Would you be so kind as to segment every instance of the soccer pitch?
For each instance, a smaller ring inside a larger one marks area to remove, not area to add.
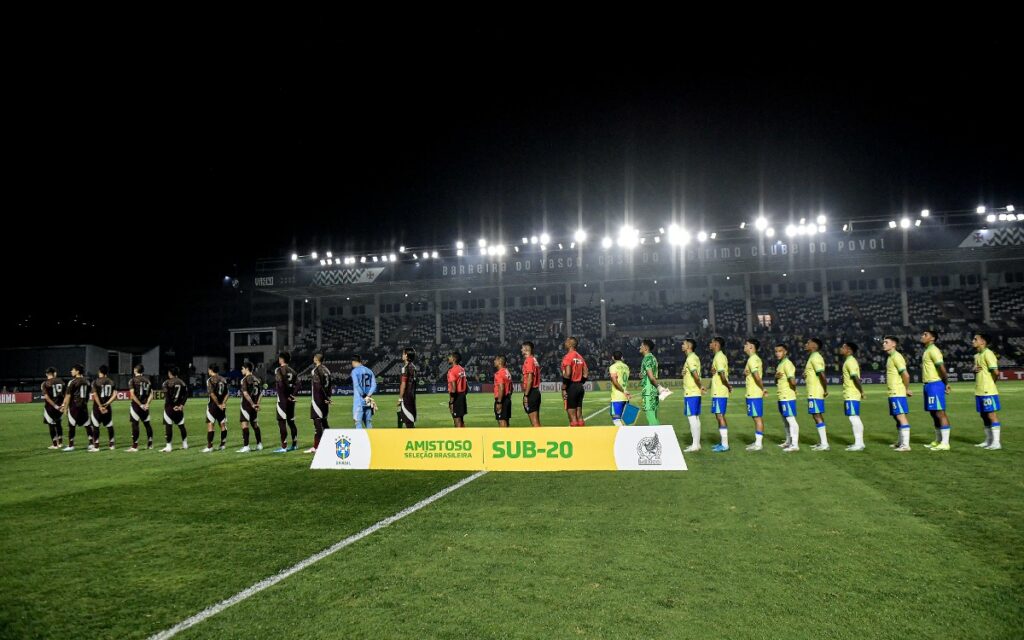
[[[970,384],[957,384],[950,398],[953,452],[932,454],[921,445],[934,439],[931,421],[921,407],[919,384],[911,401],[912,453],[890,451],[897,430],[887,414],[884,390],[869,387],[864,409],[867,450],[856,454],[842,450],[853,441],[838,393],[829,396],[826,415],[832,451],[811,452],[817,436],[809,416],[800,415],[802,452],[781,453],[782,424],[771,393],[766,403],[766,451],[747,453],[754,431],[737,388],[729,405],[731,452],[711,453],[718,431],[711,415],[702,415],[704,450],[686,456],[689,472],[491,473],[184,632],[178,638],[844,638],[1019,638],[1024,627],[1024,438],[1018,432],[1024,409],[1024,383],[1002,383],[1003,451],[983,451],[971,446],[984,437]],[[128,402],[115,403],[118,451],[50,452],[40,404],[0,407],[0,638],[143,638],[155,634],[468,476],[464,472],[310,471],[308,454],[234,453],[241,444],[236,398],[229,401],[229,450],[205,455],[205,400],[193,398],[186,407],[191,449],[170,452],[123,453],[129,442]],[[444,394],[419,396],[420,426],[451,426]],[[690,440],[679,391],[661,405],[661,421],[674,425],[684,448]],[[467,426],[494,426],[488,395],[471,395]],[[543,424],[566,425],[558,394],[544,394]],[[310,447],[313,431],[306,398],[299,402],[300,447]],[[332,427],[349,427],[351,399],[338,398],[331,414]],[[265,446],[278,439],[270,400],[261,411]],[[382,396],[378,427],[394,428],[394,397]],[[607,405],[607,392],[587,394],[585,416]],[[520,405],[514,404],[513,427],[527,426]],[[157,448],[163,443],[163,424],[154,424]],[[610,424],[605,411],[587,423]]]

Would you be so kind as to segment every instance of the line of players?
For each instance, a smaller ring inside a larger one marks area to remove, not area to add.
[[[51,367],[43,384],[44,420],[50,427],[51,449],[62,449],[61,414],[68,413],[69,430],[66,451],[75,451],[75,427],[85,426],[89,437],[88,451],[100,451],[100,426],[107,427],[109,449],[114,449],[114,428],[111,407],[117,395],[105,365],[91,384],[84,378],[84,367],[75,364],[67,388]],[[925,410],[932,416],[936,439],[926,447],[933,451],[949,451],[950,422],[946,410],[946,393],[951,390],[935,331],[926,330],[921,335]],[[985,334],[976,334],[972,342],[975,349],[976,407],[985,427],[985,441],[976,445],[991,450],[1000,449],[999,394],[994,380],[998,377],[997,359]],[[896,423],[899,438],[891,447],[900,452],[910,451],[909,421],[910,378],[896,336],[883,337],[890,414]],[[296,397],[301,387],[287,352],[280,353],[275,374],[276,412],[281,444],[275,454],[297,450]],[[829,451],[824,400],[829,395],[821,340],[811,337],[803,346],[808,355],[804,371],[808,409],[820,439],[814,451]],[[775,345],[778,409],[785,423],[785,442],[779,445],[786,452],[799,451],[796,370],[786,345]],[[589,368],[573,336],[564,341],[565,355],[561,363],[563,405],[571,426],[584,426],[583,403]],[[861,382],[856,343],[846,342],[841,346],[844,413],[849,418],[855,441],[846,450],[859,452],[865,448],[860,408],[866,396]],[[711,411],[718,423],[720,442],[712,447],[716,453],[730,450],[726,412],[732,390],[723,337],[711,339]],[[759,341],[752,338],[743,343],[747,359],[744,366],[747,415],[754,420],[755,440],[746,449],[753,452],[763,448],[765,387]],[[692,442],[686,452],[700,451],[701,398],[710,388],[703,384],[695,340],[685,339],[681,348],[685,356],[683,376],[684,410],[691,428]],[[240,422],[244,438],[240,453],[250,453],[250,428],[255,436],[255,450],[264,449],[258,419],[264,384],[254,373],[254,365],[247,361],[242,366]],[[228,384],[214,364],[209,368],[206,453],[226,448]],[[182,449],[188,448],[183,408],[190,394],[176,367],[170,367],[163,387],[166,446],[160,451],[171,452],[174,425],[180,430]],[[358,355],[352,356],[353,416],[355,428],[371,428],[378,406],[373,396],[378,387],[375,375]],[[152,383],[138,364],[129,390],[132,443],[127,452],[139,451],[140,422],[147,431],[147,449],[154,447],[149,407],[154,398]],[[311,374],[311,418],[314,424],[314,445],[306,453],[314,453],[326,428],[332,400],[331,378],[322,354],[315,354]],[[658,365],[651,340],[641,341],[641,402],[649,424],[657,424],[660,399],[666,391],[658,380]],[[522,342],[522,404],[532,426],[541,426],[540,368],[532,342]],[[401,381],[396,409],[398,427],[416,427],[416,354],[411,348],[402,350]],[[448,355],[447,390],[454,427],[466,426],[468,382],[459,351]],[[514,386],[504,355],[494,357],[494,416],[500,427],[509,427]],[[613,424],[623,425],[622,414],[632,395],[627,389],[630,370],[616,351],[609,371],[612,388],[610,410]],[[213,447],[216,428],[220,426],[220,445]],[[90,398],[93,404],[91,416],[87,410]]]

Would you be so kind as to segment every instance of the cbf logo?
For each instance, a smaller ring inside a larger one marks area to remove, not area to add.
[[[637,446],[638,460],[638,464],[643,465],[661,465],[661,458],[662,446],[657,434],[641,439]]]
[[[335,440],[337,458],[344,461],[350,457],[351,453],[351,439],[344,434]]]

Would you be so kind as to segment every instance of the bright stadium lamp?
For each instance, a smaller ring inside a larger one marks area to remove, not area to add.
[[[760,231],[764,231],[768,227],[768,223],[767,219],[763,216],[759,216],[755,222],[755,227]]]
[[[464,253],[465,252],[461,249],[457,249],[456,254],[458,257],[462,257]]]
[[[412,255],[413,259],[415,260],[419,260],[417,253],[414,252]]]
[[[396,254],[392,253],[390,254],[389,255],[389,261],[392,262],[396,262]]]
[[[497,255],[500,256],[504,256],[506,253],[506,247],[503,245],[498,245],[495,249]]]
[[[607,236],[605,236],[602,240],[601,244],[602,248],[607,249],[611,248],[611,247],[613,243],[611,238]]]
[[[327,251],[325,255],[329,259],[333,258],[333,254],[331,251]]]
[[[818,227],[818,232],[821,233],[825,233],[827,228],[825,224],[819,224]]]
[[[897,222],[894,220],[890,220],[888,224],[889,228],[893,229],[897,227]]]
[[[318,259],[318,254],[316,251],[312,251],[311,254],[311,258],[315,260]]]
[[[910,219],[906,217],[905,217],[900,220],[900,227],[903,229],[908,229],[911,225]]]
[[[976,210],[976,213],[980,215],[981,214],[985,214],[986,212],[986,207],[984,206],[978,206]]]
[[[769,238],[774,237],[775,233],[775,231],[773,227],[768,227],[765,231],[765,235]]]
[[[745,229],[746,225],[746,222],[741,222],[740,225],[740,230]]]
[[[1005,207],[1007,212],[1013,212],[1016,210],[1015,209],[1014,205],[1010,204]]]
[[[808,236],[815,236],[818,230],[814,224],[807,224],[805,227],[805,231]]]
[[[707,232],[703,231],[699,231],[697,235],[697,240],[702,243],[707,241],[708,237],[708,236]]]
[[[532,244],[537,244],[538,242],[538,238],[535,234],[529,238],[529,243]]]
[[[992,222],[996,221],[996,216],[993,214],[989,214],[986,218],[987,223],[988,222]]]
[[[797,228],[794,224],[790,224],[785,227],[784,233],[788,237],[794,237],[797,233]]]
[[[365,256],[361,256],[360,259],[360,263],[366,263],[366,258]]]
[[[487,240],[484,238],[480,238],[478,241],[478,246],[482,248],[487,246]]]
[[[629,224],[621,226],[618,236],[617,245],[623,248],[635,248],[639,243],[639,232]]]
[[[920,214],[922,218],[925,218],[930,216],[930,210],[928,209],[923,209]]]
[[[915,225],[916,227],[920,227],[922,223],[922,221],[921,219],[917,219],[919,220],[915,221]]]
[[[816,219],[817,224],[819,225],[823,225],[826,223],[827,219],[826,215],[822,214],[819,214]]]
[[[576,243],[581,243],[585,242],[587,235],[585,229],[580,228],[575,231],[574,235],[574,239]]]
[[[326,261],[323,259],[322,258],[319,262],[321,266],[325,266],[326,265]]]
[[[549,234],[545,233],[543,233],[539,235],[539,240],[542,245],[545,245],[550,243],[550,238]]]
[[[291,259],[293,262],[298,260],[299,257],[297,253],[292,253],[291,255]]]
[[[713,240],[717,238],[717,232],[712,232],[709,237]]]
[[[655,244],[660,244],[661,238],[660,236],[655,236],[654,239]]]
[[[406,252],[406,248],[403,244],[402,246],[400,246],[399,251],[400,253],[404,253]]]
[[[540,247],[541,251],[547,251],[547,245],[543,244],[541,244]]]
[[[464,249],[464,242],[460,240],[459,240],[455,242],[456,249],[460,249],[458,250]]]
[[[529,240],[526,236],[522,237],[522,244],[525,245],[529,243]]]
[[[437,251],[436,250],[431,253],[431,256],[433,259],[437,259],[439,255]]]

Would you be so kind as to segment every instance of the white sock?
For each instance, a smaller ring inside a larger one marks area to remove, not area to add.
[[[949,439],[951,428],[950,424],[940,430],[940,440],[941,444],[945,445],[949,445]]]
[[[728,447],[728,431],[727,427],[719,427],[720,435],[720,442],[723,447]]]
[[[985,434],[985,441],[986,447],[992,443],[992,430],[989,426],[984,428]]]
[[[693,446],[700,446],[701,434],[701,426],[699,416],[689,416],[688,418],[690,426],[692,443]]]
[[[864,444],[863,439],[864,427],[860,416],[850,416],[849,419],[851,423],[856,446],[863,446]]]
[[[827,447],[828,443],[826,429],[826,424],[824,422],[817,424],[817,428],[820,439],[820,446]]]
[[[904,425],[899,428],[899,442],[900,446],[909,446],[910,429],[909,425]]]
[[[799,424],[794,416],[788,418],[789,425],[789,429],[791,444],[794,448],[799,446]]]
[[[762,447],[763,435],[763,431],[759,430],[755,431],[755,445],[760,447],[761,445]]]
[[[614,426],[623,427],[624,423],[619,419],[615,418],[614,417],[612,421]]]
[[[1001,427],[1000,423],[996,423],[992,423],[991,431],[992,439],[991,446],[996,446],[1000,445],[1000,437]]]

